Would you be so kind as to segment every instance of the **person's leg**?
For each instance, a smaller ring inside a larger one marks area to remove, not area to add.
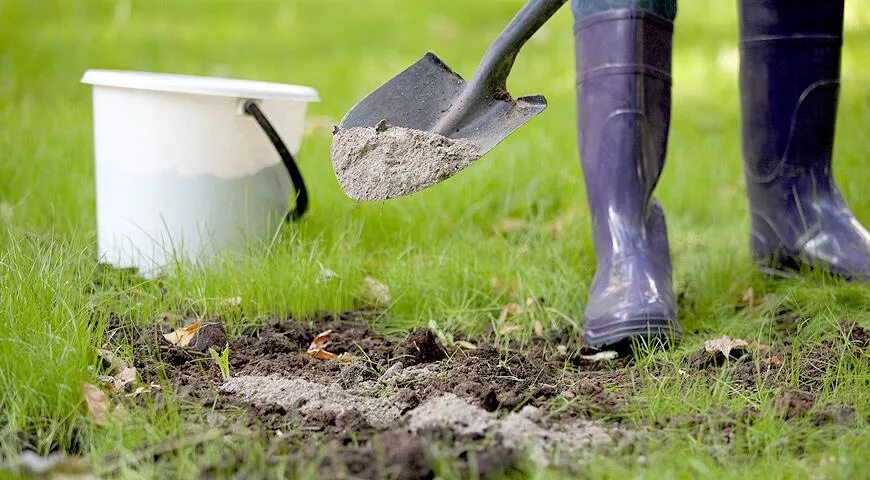
[[[860,225],[845,203],[830,174],[839,86],[844,0],[740,0],[741,60],[740,80],[742,111],[744,165],[751,216],[751,249],[756,261],[769,273],[806,266],[824,268],[849,279],[870,279],[870,233]]]
[[[575,31],[577,60],[578,116],[581,158],[592,219],[596,257],[596,269],[584,315],[583,336],[585,344],[597,348],[612,347],[636,339],[669,338],[679,330],[671,277],[671,266],[664,215],[661,208],[651,196],[664,164],[670,115],[672,21],[677,9],[675,0],[575,0],[572,4],[576,20]]]

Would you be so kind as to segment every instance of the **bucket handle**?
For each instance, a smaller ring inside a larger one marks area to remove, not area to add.
[[[289,175],[295,191],[295,204],[294,209],[289,211],[285,217],[285,221],[292,221],[300,219],[308,208],[308,193],[303,178],[294,158],[275,129],[254,100],[246,100],[243,105],[243,109],[245,113],[252,116],[257,122],[271,142],[277,151]]]

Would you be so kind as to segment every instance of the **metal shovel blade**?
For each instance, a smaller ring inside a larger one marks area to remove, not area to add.
[[[384,119],[389,126],[399,126],[433,133],[439,120],[459,98],[465,88],[466,81],[430,51],[418,61],[364,98],[347,113],[339,125],[340,130],[358,127],[375,127]],[[489,98],[474,107],[472,112],[464,118],[462,122],[444,136],[453,139],[466,139],[476,143],[481,157],[506,137],[546,108],[546,100],[541,94],[514,99],[505,91],[496,98]]]

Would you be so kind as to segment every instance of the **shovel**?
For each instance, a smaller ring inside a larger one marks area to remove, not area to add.
[[[361,127],[373,128],[380,132],[391,127],[400,127],[438,135],[476,147],[476,156],[456,168],[422,168],[412,165],[405,170],[413,170],[414,178],[404,178],[400,189],[382,189],[377,195],[351,194],[356,199],[383,199],[415,192],[445,179],[485,154],[510,134],[546,108],[546,99],[540,94],[513,99],[506,88],[506,81],[519,51],[530,37],[564,4],[566,0],[529,0],[487,50],[473,77],[467,82],[431,52],[357,103],[343,118],[335,132]],[[369,165],[344,178],[336,172],[342,187],[350,194],[349,183],[386,182],[386,172],[395,170],[395,166],[414,159],[404,158],[401,149],[392,148],[382,157],[374,160],[385,165]],[[337,164],[333,147],[333,161]],[[437,163],[437,152],[432,153]]]

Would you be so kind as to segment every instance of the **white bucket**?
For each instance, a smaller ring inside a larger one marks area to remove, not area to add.
[[[319,101],[316,90],[308,87],[240,80],[138,72],[87,70],[81,81],[93,86],[98,248],[101,261],[121,268],[134,267],[149,276],[178,259],[199,262],[218,254],[268,240],[282,222],[290,204],[291,182],[281,158],[257,121],[243,110],[244,102],[253,100],[295,156],[302,139],[307,102]]]

